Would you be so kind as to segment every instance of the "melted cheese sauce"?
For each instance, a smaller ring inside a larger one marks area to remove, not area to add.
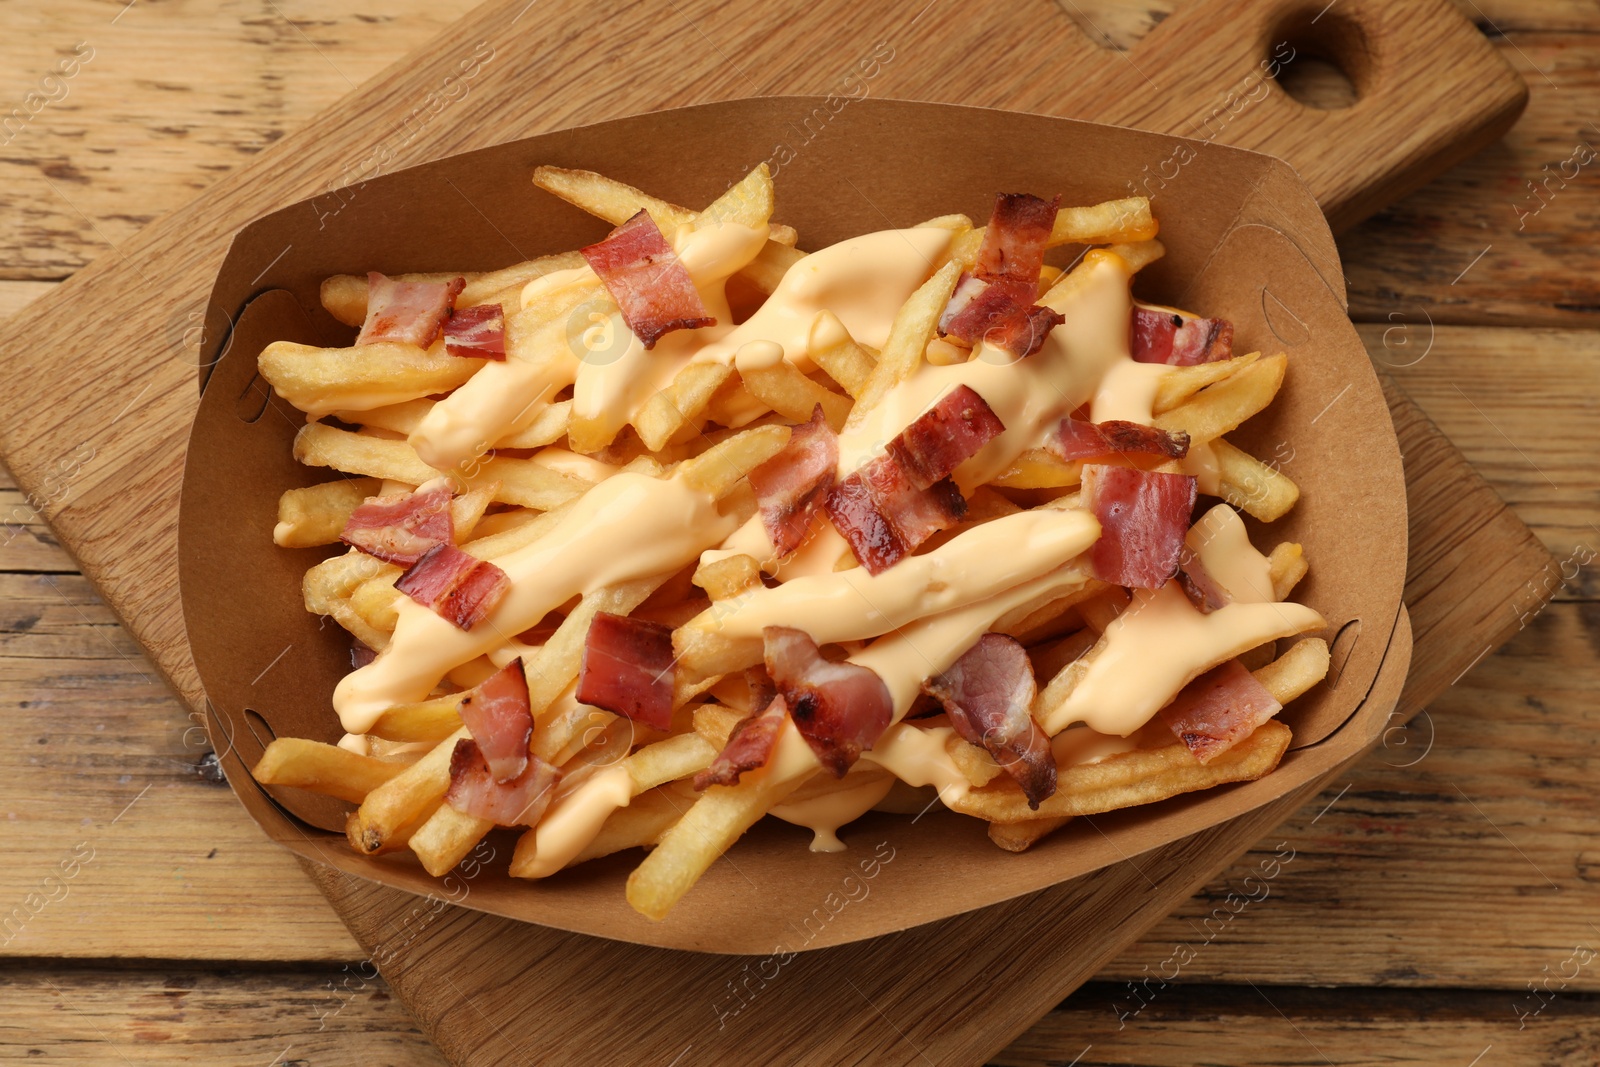
[[[1270,560],[1253,546],[1240,516],[1228,504],[1217,504],[1193,525],[1186,536],[1187,547],[1198,556],[1207,573],[1238,603],[1264,603],[1275,601]]]
[[[861,816],[882,801],[894,784],[893,777],[874,777],[829,793],[799,801],[782,803],[769,809],[769,813],[787,822],[812,830],[814,837],[809,850],[815,852],[843,852],[846,847],[836,834],[838,830]]]
[[[1233,603],[1206,615],[1193,606],[1177,582],[1167,582],[1160,590],[1135,590],[1132,603],[1105,629],[1106,646],[1096,655],[1079,684],[1042,727],[1053,736],[1075,722],[1084,722],[1098,732],[1126,737],[1140,728],[1192,678],[1216,665],[1266,641],[1322,627],[1326,623],[1316,611],[1294,603]]]

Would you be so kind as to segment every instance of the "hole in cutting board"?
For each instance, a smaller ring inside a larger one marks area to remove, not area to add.
[[[1305,106],[1320,110],[1339,110],[1353,105],[1363,94],[1370,75],[1371,64],[1366,38],[1359,22],[1329,5],[1322,8],[1298,8],[1277,20],[1267,40],[1266,59],[1276,71],[1275,80],[1289,96]]]

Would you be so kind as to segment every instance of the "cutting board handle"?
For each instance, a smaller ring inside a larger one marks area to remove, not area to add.
[[[1115,121],[1147,126],[1152,84],[1161,91],[1164,127],[1172,133],[1276,153],[1294,166],[1312,189],[1335,231],[1356,223],[1502,135],[1519,116],[1527,100],[1527,85],[1479,30],[1447,0],[1276,0],[1242,4],[1235,0],[1188,0],[1137,44],[1114,76],[1138,97]],[[1321,109],[1296,100],[1277,80],[1281,72],[1306,55],[1340,67],[1355,89],[1356,99],[1347,107]],[[1195,101],[1189,120],[1173,123],[1168,108],[1175,97]]]

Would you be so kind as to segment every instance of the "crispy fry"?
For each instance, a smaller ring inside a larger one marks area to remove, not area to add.
[[[547,166],[535,168],[533,181],[536,186],[615,226],[619,226],[642,209],[647,211],[663,233],[670,237],[678,226],[692,223],[696,214],[691,209],[671,204],[626,184],[591,171]]]
[[[391,837],[417,818],[427,806],[439,802],[449,787],[451,757],[457,741],[470,736],[464,727],[440,742],[432,751],[366,795],[356,815],[357,821],[352,839],[358,850],[369,855],[379,851]]]
[[[1296,543],[1284,542],[1276,546],[1269,557],[1270,574],[1273,585],[1274,599],[1280,601],[1287,600],[1293,589],[1308,571],[1309,567],[1304,555],[1302,546]]]
[[[456,693],[412,704],[395,705],[383,712],[368,731],[368,735],[397,742],[440,742],[463,728],[459,710],[463,694]]]
[[[442,342],[425,351],[414,346],[389,342],[363,345],[347,349],[326,349],[280,341],[268,345],[259,356],[259,371],[281,397],[316,419],[342,409],[355,410],[393,405],[455,388],[468,380],[486,361],[446,355]]]
[[[1131,271],[1138,272],[1165,255],[1165,247],[1159,240],[1152,239],[1129,243],[1110,244],[1108,251],[1118,255],[1125,261]]]
[[[394,276],[401,281],[447,282],[458,276],[466,279],[467,284],[454,303],[455,308],[464,308],[499,301],[508,290],[520,290],[526,283],[551,272],[585,266],[584,260],[578,252],[565,252],[528,261],[490,272],[411,273]],[[322,304],[340,322],[355,327],[363,326],[367,310],[368,280],[364,275],[337,275],[323,281],[320,293]]]
[[[946,743],[946,750],[957,767],[973,787],[983,787],[1004,771],[987,751],[982,748],[969,743],[953,733]]]
[[[987,828],[989,838],[997,847],[1016,854],[1025,851],[1044,837],[1070,821],[1070,816],[1057,816],[1031,819],[1013,823],[991,822]]]
[[[1252,735],[1203,765],[1181,744],[1114,754],[1098,761],[1059,769],[1057,792],[1042,802],[1037,810],[1030,810],[1020,786],[1007,775],[982,789],[949,800],[951,809],[995,822],[1016,823],[1042,818],[1095,814],[1158,801],[1183,793],[1226,783],[1256,779],[1274,770],[1292,738],[1288,726],[1274,720],[1261,725]]]
[[[719,750],[699,734],[691,731],[640,748],[627,758],[625,764],[633,781],[635,793],[640,793],[666,783],[689,777],[711,764]]]
[[[1257,351],[1227,359],[1181,367],[1170,367],[1159,381],[1152,405],[1153,414],[1164,414],[1187,400],[1202,389],[1221,381],[1256,362],[1261,357]]]
[[[274,543],[282,547],[297,548],[313,547],[337,543],[350,515],[368,496],[376,495],[379,485],[375,478],[352,478],[323,483],[309,487],[285,491],[279,499],[278,522],[273,532]]]
[[[807,422],[814,407],[821,406],[828,425],[836,431],[842,429],[853,405],[851,399],[831,391],[807,378],[791,363],[781,360],[768,366],[740,368],[740,375],[747,391],[760,402],[776,411],[785,418],[795,422]]]
[[[411,834],[408,844],[430,875],[440,877],[452,870],[495,825],[492,821],[460,812],[445,801]]]
[[[791,436],[791,430],[785,426],[762,426],[745,430],[717,444],[698,456],[685,461],[676,472],[674,476],[718,499],[728,496],[746,477],[750,471],[783,449]]]
[[[963,265],[953,259],[921,285],[896,315],[886,344],[852,414],[852,420],[859,420],[882,400],[892,388],[916,371],[927,343],[933,338],[939,317],[948,302]]]
[[[859,398],[866,389],[876,361],[864,348],[855,342],[842,322],[833,312],[824,310],[815,315],[809,330],[807,352],[822,370],[853,398]]]
[[[1329,646],[1321,638],[1306,638],[1297,642],[1286,652],[1271,663],[1253,672],[1256,679],[1282,704],[1286,705],[1306,692],[1326,676],[1331,662]]]
[[[419,484],[445,474],[425,464],[407,442],[367,436],[320,423],[310,423],[297,432],[294,448],[295,459],[307,465],[328,467],[347,472]],[[459,490],[499,482],[500,486],[493,496],[496,501],[538,509],[550,509],[574,500],[593,484],[526,459],[499,457],[474,462],[466,471],[451,475]]]
[[[761,584],[761,572],[759,564],[753,557],[740,553],[707,563],[698,564],[693,576],[693,584],[703,589],[713,601],[730,599]]]
[[[1163,430],[1188,432],[1191,448],[1210,442],[1233,430],[1269,404],[1281,386],[1287,365],[1286,355],[1280,354],[1255,361],[1224,380],[1195,394],[1187,401],[1155,417],[1154,425]]]
[[[1067,488],[1080,484],[1083,462],[1079,460],[1065,461],[1060,459],[1042,448],[1032,448],[1024,451],[1014,460],[1010,468],[994,479],[992,485],[1013,489],[1034,489]]]
[[[739,275],[749,281],[761,292],[769,295],[776,290],[789,269],[805,257],[805,253],[792,247],[792,242],[779,241],[780,235],[774,230],[769,240],[753,261],[740,271]]]
[[[1274,466],[1265,464],[1218,436],[1211,444],[1217,465],[1222,498],[1255,518],[1267,522],[1274,521],[1288,512],[1298,500],[1299,488],[1293,481]]]
[[[705,411],[713,395],[733,375],[731,366],[713,362],[689,363],[667,387],[650,396],[634,419],[633,425],[645,447],[653,451],[663,448],[685,425]],[[585,450],[575,442],[575,449]]]
[[[352,752],[340,747],[299,738],[279,738],[271,742],[252,771],[253,778],[265,785],[282,785],[306,789],[358,804],[371,792],[392,779],[404,769],[401,765]]]
[[[360,845],[360,826],[357,812],[352,812],[347,816],[345,828],[346,839],[353,851],[370,855],[381,855],[406,850],[411,836],[433,813],[440,806],[436,803],[425,807],[422,814],[415,820],[388,837],[376,850],[365,852]]]
[[[1149,200],[1144,197],[1131,197],[1088,206],[1059,208],[1047,246],[1052,247],[1064,244],[1110,244],[1144,241],[1154,238],[1159,228],[1150,210]]]

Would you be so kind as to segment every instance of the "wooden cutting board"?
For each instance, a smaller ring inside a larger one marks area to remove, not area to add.
[[[232,232],[268,209],[415,162],[569,125],[667,106],[766,93],[833,93],[841,106],[864,94],[981,104],[1119,122],[1275,152],[1297,166],[1337,226],[1354,222],[1501,134],[1520,111],[1526,87],[1446,0],[1349,0],[1333,5],[1192,0],[1126,54],[1096,47],[1048,0],[969,5],[818,0],[786,15],[754,0],[510,0],[488,3],[170,216],[75,276],[0,330],[1,449],[14,474],[151,657],[192,705],[203,701],[183,637],[175,585],[176,502],[183,447],[195,400],[194,355],[203,327],[221,328],[204,299]],[[624,947],[436,905],[327,871],[313,872],[357,937],[445,1052],[460,1062],[632,1060],[972,1062],[994,1052],[1306,798],[1301,795],[1075,884],[880,941],[769,963]],[[1410,475],[1412,565],[1407,584],[1417,649],[1400,713],[1413,712],[1516,627],[1524,585],[1550,562],[1535,540],[1412,405],[1392,398]],[[1329,56],[1349,74],[1361,99],[1339,112],[1307,109],[1270,84],[1271,61],[1309,54]],[[1156,193],[1170,175],[1142,174],[1138,191]],[[825,135],[825,120],[797,125],[796,139]]]

